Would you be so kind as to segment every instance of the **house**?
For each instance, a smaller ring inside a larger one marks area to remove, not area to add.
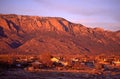
[[[63,61],[59,61],[59,64],[60,62],[63,66],[67,66],[68,64],[68,62]]]
[[[120,61],[119,60],[117,61],[112,62],[116,65],[114,66],[120,66]]]
[[[54,57],[52,57],[51,60],[53,62],[57,62],[58,64],[59,61],[60,60]]]
[[[66,62],[55,57],[52,57],[51,60],[55,65],[62,66],[67,66],[68,64],[68,62]]]
[[[86,61],[88,62],[85,62],[85,65],[89,67],[94,67],[94,62],[90,61]]]
[[[80,60],[77,58],[72,58],[72,62],[78,62]]]
[[[37,61],[33,62],[32,61],[31,66],[35,69],[43,68],[44,66],[41,62]]]

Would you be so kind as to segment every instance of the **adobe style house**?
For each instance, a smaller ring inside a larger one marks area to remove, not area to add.
[[[68,62],[63,61],[55,57],[52,57],[51,60],[53,63],[60,64],[64,66],[67,66],[68,64]]]
[[[116,65],[114,66],[120,66],[120,60],[112,62]]]

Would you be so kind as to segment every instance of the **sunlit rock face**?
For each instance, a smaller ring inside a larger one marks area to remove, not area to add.
[[[114,32],[108,31],[103,30],[105,29],[97,28],[86,28],[88,27],[81,25],[83,24],[78,24],[72,23],[62,18],[58,17],[44,17],[32,16],[14,15],[15,14],[5,15],[1,14],[0,17],[0,53],[11,53],[30,54],[37,54],[46,52],[55,53],[64,53],[75,54],[73,53],[82,54],[97,54],[101,53],[120,54],[120,31]]]

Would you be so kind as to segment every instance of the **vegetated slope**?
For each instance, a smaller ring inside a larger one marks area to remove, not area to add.
[[[104,30],[100,28],[88,28],[80,24],[78,24],[72,23],[62,18],[58,17],[46,17],[30,16],[16,15],[12,14],[6,15],[1,14],[0,17],[0,53],[11,53],[30,54],[35,54],[47,52],[54,53],[71,53],[69,54],[82,53],[96,54],[103,53],[112,53],[120,54],[120,31],[115,32],[107,31]]]

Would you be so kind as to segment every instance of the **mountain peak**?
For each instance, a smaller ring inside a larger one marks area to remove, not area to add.
[[[30,16],[24,15],[26,16],[20,15],[11,14],[9,15],[1,15],[0,14],[1,20],[5,20],[3,22],[7,21],[6,22],[7,24],[5,26],[8,24],[8,27],[13,28],[11,27],[19,26],[20,29],[20,27],[24,28],[25,26],[26,30],[26,31],[38,29],[42,29],[52,31],[54,30],[55,32],[55,30],[63,32],[63,31],[68,32],[73,31],[71,30],[75,27],[73,26],[84,26],[80,24],[75,24],[68,21],[63,18],[59,17],[44,17],[34,16]],[[15,22],[15,26],[14,24]],[[29,26],[26,26],[27,25]],[[33,25],[35,26],[32,26]]]

